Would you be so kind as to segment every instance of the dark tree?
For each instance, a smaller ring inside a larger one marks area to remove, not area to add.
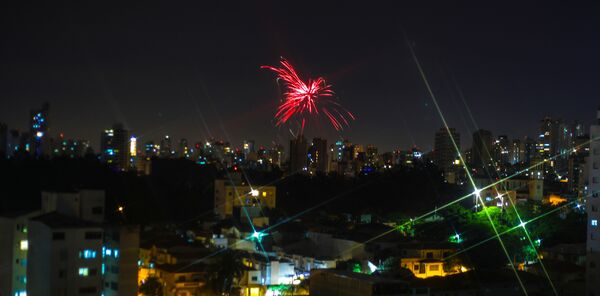
[[[233,289],[234,280],[240,278],[245,268],[240,253],[229,249],[220,254],[217,264],[212,265],[216,268],[212,272],[211,284],[215,292],[219,295],[230,295]]]
[[[139,293],[140,293],[145,296],[162,296],[163,294],[163,286],[159,279],[157,277],[151,276],[150,276],[140,285],[139,289]]]

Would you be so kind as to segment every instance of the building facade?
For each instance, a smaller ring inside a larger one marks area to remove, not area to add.
[[[598,122],[590,127],[590,150],[587,163],[589,168],[588,179],[588,192],[586,200],[586,208],[588,216],[587,230],[586,257],[587,255],[586,277],[587,295],[592,296],[596,296],[600,295],[600,228],[597,223],[600,219],[600,198],[598,197],[600,194],[600,110],[597,110],[597,116]]]
[[[436,165],[443,171],[447,173],[454,167],[455,160],[458,158],[458,154],[460,150],[460,136],[457,131],[453,128],[449,128],[449,132],[446,128],[442,128],[435,134],[434,149],[434,155],[433,160]]]
[[[214,203],[215,201],[215,214],[222,219],[234,216],[235,211],[243,211],[243,215],[254,213],[252,209],[256,209],[257,215],[264,208],[275,208],[276,204],[276,186],[251,186],[238,180],[215,180]],[[247,218],[255,218],[253,217],[244,217]]]

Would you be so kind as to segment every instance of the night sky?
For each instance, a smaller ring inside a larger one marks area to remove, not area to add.
[[[53,133],[63,132],[67,138],[88,138],[97,150],[101,130],[121,122],[143,141],[160,139],[165,134],[195,142],[211,136],[228,140],[237,145],[244,139],[255,139],[258,144],[269,145],[273,141],[288,143],[290,126],[275,128],[273,118],[280,93],[273,74],[258,67],[266,64],[275,65],[282,55],[292,62],[303,76],[323,76],[331,83],[343,104],[357,116],[357,120],[341,133],[322,122],[311,125],[306,136],[318,135],[333,140],[342,136],[363,144],[374,143],[383,151],[417,145],[426,150],[432,148],[434,132],[442,125],[410,55],[402,32],[404,28],[428,75],[450,125],[456,127],[463,137],[463,148],[467,148],[474,127],[457,89],[461,90],[478,126],[512,138],[536,135],[540,119],[547,115],[568,120],[579,119],[587,124],[593,120],[600,96],[600,20],[598,7],[545,1],[537,5],[529,1],[501,2],[502,6],[493,7],[487,2],[421,1],[363,1],[353,4],[329,4],[292,1],[246,1],[242,4],[231,1],[198,1],[188,4],[170,0],[159,6],[143,2],[135,6],[99,1],[62,5],[55,2],[6,1],[1,7],[0,86],[0,121],[20,130],[27,129],[29,109],[48,101],[51,105],[50,123]]]

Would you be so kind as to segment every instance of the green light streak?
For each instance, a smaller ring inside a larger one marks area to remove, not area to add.
[[[462,165],[468,177],[471,184],[476,192],[475,195],[480,202],[484,211],[486,207],[479,193],[481,190],[477,188],[472,176],[468,168],[460,150],[454,138],[441,109],[433,92],[430,85],[411,44],[409,42],[405,32],[405,38],[411,54],[429,94],[444,125],[454,147],[458,155]],[[498,234],[498,231],[488,212],[486,210],[486,215],[494,232],[495,232],[504,252],[525,295],[528,295],[525,287],[513,263],[504,243]]]
[[[545,217],[560,210],[565,207],[575,202],[576,201],[571,201],[559,207],[553,209],[547,212],[537,216],[527,221],[522,222],[515,226],[488,238],[461,250],[452,254],[444,258],[446,259],[454,257],[458,255],[466,252],[481,245],[486,243],[500,236],[504,235],[513,231],[517,229],[521,228],[525,230],[525,226],[530,223],[536,221]]]

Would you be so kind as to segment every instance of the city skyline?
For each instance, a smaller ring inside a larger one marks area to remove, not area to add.
[[[52,125],[61,128],[67,137],[89,139],[94,147],[99,147],[99,132],[119,121],[139,137],[157,140],[165,134],[190,140],[214,137],[237,143],[250,137],[258,143],[288,143],[292,126],[276,128],[273,118],[280,94],[272,76],[259,69],[260,65],[276,63],[279,56],[284,55],[297,65],[302,76],[322,76],[332,83],[342,103],[358,117],[343,133],[324,127],[306,133],[332,140],[342,137],[361,143],[371,143],[386,151],[415,144],[426,150],[433,148],[433,135],[442,125],[423,87],[402,35],[402,27],[406,31],[431,80],[450,125],[463,135],[471,135],[474,129],[454,83],[458,84],[478,126],[511,137],[536,136],[539,120],[546,116],[572,121],[578,118],[586,127],[593,120],[592,111],[597,107],[590,98],[597,97],[590,73],[597,63],[597,41],[589,38],[597,22],[585,8],[563,7],[555,2],[540,8],[532,4],[521,5],[518,13],[507,8],[425,3],[420,5],[370,8],[323,6],[309,12],[315,21],[306,24],[301,21],[305,11],[281,3],[254,7],[192,6],[187,9],[157,6],[123,7],[120,16],[108,7],[73,7],[63,10],[52,7],[9,7],[14,15],[0,31],[9,46],[2,49],[3,62],[7,67],[3,74],[0,95],[6,99],[0,117],[11,128],[26,130],[28,110],[48,101],[52,107],[51,115]],[[131,35],[130,30],[145,33]],[[583,44],[571,47],[576,41]]]
[[[231,148],[243,148],[245,141],[253,141],[255,149],[262,147],[266,149],[272,148],[286,143],[295,138],[290,132],[290,139],[284,139],[280,142],[271,141],[270,143],[265,143],[257,142],[253,136],[245,136],[240,139],[221,138],[212,136],[205,138],[189,138],[184,135],[180,138],[172,137],[173,133],[158,134],[156,138],[140,137],[138,132],[129,129],[120,122],[116,122],[107,126],[101,130],[97,132],[99,135],[90,139],[81,137],[72,137],[63,133],[61,129],[53,126],[52,121],[46,122],[43,134],[44,138],[84,141],[97,153],[103,153],[102,144],[102,138],[107,131],[112,129],[116,126],[127,131],[129,137],[135,138],[138,151],[142,151],[145,144],[152,143],[157,145],[162,142],[165,138],[172,139],[172,145],[177,146],[184,142],[191,147],[198,143],[203,144],[212,141],[222,141],[230,145]],[[533,135],[527,135],[522,137],[511,135],[501,134],[491,131],[491,139],[495,140],[501,138],[505,138],[509,140],[529,140],[535,142],[544,142],[540,136],[544,130],[544,123],[550,120],[559,124],[564,124],[573,138],[577,137],[576,133],[583,135],[587,135],[586,125],[580,120],[576,119],[570,122],[560,118],[544,117],[538,121],[537,128],[534,129]],[[434,151],[435,139],[438,133],[446,133],[441,126],[436,132],[431,135],[432,142],[429,147],[415,143],[411,146],[397,146],[389,150],[384,150],[375,144],[362,142],[349,138],[343,138],[325,139],[330,140],[332,145],[337,141],[349,141],[355,144],[364,146],[368,145],[372,145],[378,148],[380,152],[390,152],[402,150],[409,150],[413,148],[417,148],[424,153]],[[457,132],[458,137],[464,136],[463,142],[457,141],[457,145],[461,148],[461,151],[470,151],[473,147],[473,143],[471,140],[471,136],[486,128],[477,127],[477,129],[466,135]],[[29,120],[29,124],[26,128],[18,129],[13,126],[6,126],[7,131],[16,131],[24,135],[36,138],[35,131],[33,135],[31,132],[37,130],[36,126],[31,126],[35,120],[35,116],[33,121]],[[45,110],[43,119],[53,118],[47,102],[42,104],[42,109],[38,108],[31,108],[29,113],[32,115],[40,110]],[[304,135],[308,141],[314,138],[324,138],[316,134],[312,135]],[[459,130],[459,128],[449,127],[454,131]],[[532,129],[528,126],[523,129]],[[583,128],[581,131],[574,129]],[[51,128],[48,132],[48,124]],[[0,124],[6,124],[1,121]]]

